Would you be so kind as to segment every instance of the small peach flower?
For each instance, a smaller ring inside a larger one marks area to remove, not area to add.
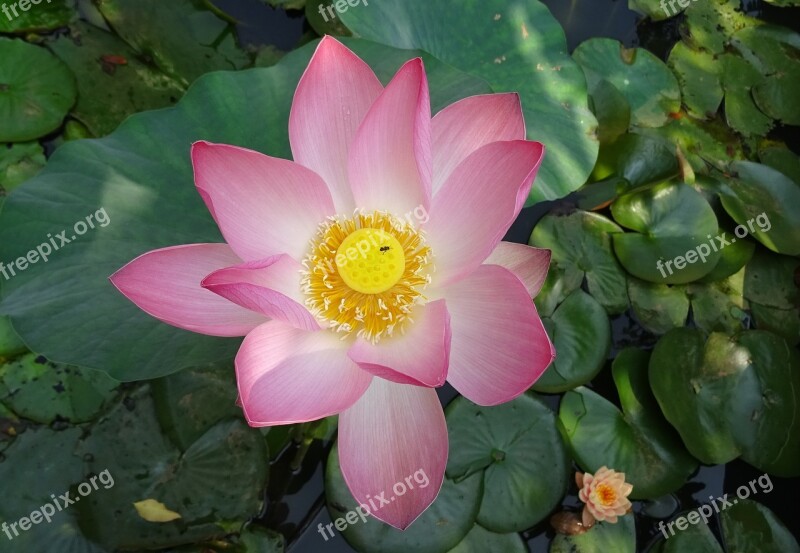
[[[593,525],[595,520],[616,523],[618,515],[623,515],[630,511],[632,506],[627,496],[631,493],[633,486],[625,481],[625,475],[603,466],[594,474],[576,472],[576,482],[579,488],[579,497],[585,504],[582,515],[583,526],[589,527]]]

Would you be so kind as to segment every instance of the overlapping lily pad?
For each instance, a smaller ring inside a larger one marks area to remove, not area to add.
[[[679,174],[679,166],[674,145],[659,137],[646,136],[638,134],[625,134],[613,142],[602,146],[598,162],[593,172],[593,178],[599,180],[614,176],[626,179],[631,188],[666,180]]]
[[[690,252],[717,233],[718,223],[711,207],[701,194],[686,184],[667,182],[636,190],[620,197],[612,206],[612,214],[619,224],[637,232],[613,235],[614,247],[618,258],[627,271],[639,278],[650,282],[674,284],[690,282],[707,275],[718,262],[720,254],[707,246],[709,253],[703,256],[694,255],[694,262],[690,263]]]
[[[668,528],[665,524],[662,530],[666,534],[668,539],[660,542],[652,549],[651,553],[725,553],[722,549],[708,525],[701,523],[688,525],[685,530],[676,530],[674,525]],[[687,513],[682,513],[683,517]]]
[[[46,162],[43,149],[38,142],[27,142],[14,144],[0,145],[0,205],[4,200],[4,196],[28,179],[36,175]]]
[[[686,451],[674,431],[662,417],[648,384],[647,366],[648,353],[640,350],[628,349],[622,351],[614,362],[612,369],[615,383],[619,394],[622,411],[609,401],[591,390],[581,387],[567,393],[560,404],[559,421],[574,457],[583,470],[593,473],[603,465],[626,474],[626,480],[634,485],[631,498],[654,498],[679,489],[696,467],[696,462]]]
[[[447,553],[481,553],[489,551],[501,551],[504,553],[527,553],[528,549],[518,534],[498,534],[487,530],[478,524],[476,524],[463,540],[455,547]]]
[[[31,353],[0,366],[0,399],[18,415],[37,422],[48,424],[56,419],[67,420],[73,423],[81,423],[92,419],[115,396],[114,392],[119,384],[104,373],[51,363],[43,357]]]
[[[27,9],[23,10],[19,2],[5,2],[5,10],[7,14],[0,13],[0,33],[20,34],[53,30],[67,25],[76,14],[72,6],[73,0],[39,0],[35,3],[27,2]],[[12,16],[15,12],[17,16]]]
[[[714,115],[719,108],[723,98],[723,91],[719,76],[719,62],[709,52],[692,50],[685,42],[678,42],[671,51],[668,62],[670,66],[677,75],[681,89],[683,102],[692,116],[704,119]]]
[[[411,551],[422,553],[440,553],[456,546],[474,527],[483,488],[483,480],[481,474],[475,474],[457,483],[446,477],[441,490],[431,506],[405,531],[398,530],[372,517],[363,522],[359,518],[355,524],[350,524],[343,532],[344,537],[359,553],[407,553]],[[334,447],[329,455],[325,476],[326,499],[332,519],[344,518],[348,512],[355,512],[359,504],[352,496],[341,473],[338,456],[338,448]]]
[[[611,325],[605,311],[596,299],[577,288],[564,300],[550,317],[543,317],[542,321],[558,353],[555,359],[533,386],[533,390],[549,393],[563,392],[589,382],[599,373],[606,361],[611,344]]]
[[[728,462],[741,454],[746,461],[771,474],[793,476],[800,472],[800,356],[781,338],[768,332],[758,330],[741,332],[732,337],[713,332],[707,340],[699,330],[684,328],[671,331],[660,340],[649,363],[652,389],[665,416],[678,431],[690,452],[704,463],[713,464]]]
[[[191,142],[201,139],[239,145],[284,158],[291,158],[287,136],[288,116],[294,90],[317,44],[311,44],[288,55],[277,66],[238,73],[220,72],[206,75],[192,88],[176,108],[132,116],[111,136],[100,140],[69,142],[58,149],[42,172],[10,196],[0,216],[0,259],[15,259],[59,231],[103,207],[112,223],[62,248],[45,264],[33,265],[4,284],[2,310],[11,316],[17,331],[37,351],[59,361],[102,369],[121,381],[150,378],[233,357],[238,341],[211,338],[172,328],[144,314],[122,296],[108,283],[108,276],[139,254],[159,247],[187,243],[223,241],[194,187],[189,154]],[[469,76],[424,55],[432,89],[431,104],[440,107],[468,95],[487,91],[484,81]],[[419,53],[402,51],[359,40],[347,40],[347,44],[368,60],[380,59],[377,72],[386,83],[403,62]]]
[[[739,500],[736,504],[722,512],[721,516],[724,541],[728,551],[735,551],[739,553],[800,553],[800,546],[791,532],[768,508],[752,500]]]
[[[66,65],[43,48],[23,42],[0,37],[0,111],[3,115],[3,124],[0,128],[0,142],[21,142],[38,138],[58,128],[69,110],[75,102],[77,93],[74,76]]]
[[[626,49],[616,40],[605,38],[592,38],[579,45],[573,53],[573,57],[583,68],[590,86],[598,80],[603,79],[614,85],[630,103],[632,124],[651,127],[657,127],[667,122],[670,113],[679,112],[681,104],[680,86],[673,73],[663,62],[650,52],[640,48]]]
[[[609,313],[617,314],[627,309],[627,298],[625,288],[626,275],[613,254],[611,237],[616,233],[623,233],[622,229],[604,216],[582,211],[575,211],[567,215],[549,214],[538,222],[528,243],[533,246],[550,249],[552,253],[551,265],[563,268],[568,282],[577,283],[576,287],[586,278],[589,293],[606,308]]]
[[[800,342],[800,290],[795,283],[796,274],[800,271],[800,262],[795,258],[780,256],[760,249],[746,269],[744,284],[744,295],[748,300],[758,328],[771,331],[781,336],[794,346]]]
[[[350,9],[339,16],[357,36],[405,49],[420,48],[455,67],[488,81],[494,92],[519,92],[525,117],[529,124],[529,139],[546,140],[548,150],[531,193],[530,202],[559,198],[576,189],[586,180],[596,159],[598,144],[595,134],[597,123],[589,108],[584,78],[580,68],[569,56],[563,30],[544,4],[537,0],[524,0],[510,4],[504,0],[486,0],[459,6],[456,18],[451,3],[425,0],[371,0],[367,9]]]
[[[460,396],[448,406],[446,411],[450,448],[447,470],[448,477],[458,481],[478,475],[484,479],[483,495],[477,519],[482,526],[497,533],[520,532],[543,520],[560,501],[566,492],[569,481],[569,463],[561,436],[556,429],[554,413],[540,400],[532,395],[525,394],[510,402],[496,407],[480,407]]]
[[[636,549],[636,541],[635,522],[632,514],[619,518],[617,524],[602,522],[595,524],[587,533],[570,536],[560,534],[555,537],[550,547],[549,553],[611,553],[634,553]]]

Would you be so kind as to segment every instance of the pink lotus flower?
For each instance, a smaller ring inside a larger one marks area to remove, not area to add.
[[[585,504],[582,516],[582,522],[585,527],[591,527],[595,521],[606,521],[616,524],[618,515],[625,515],[632,507],[628,497],[634,487],[630,484],[625,482],[625,474],[614,471],[603,466],[594,474],[576,472],[576,482],[579,488],[579,497]]]
[[[300,423],[339,413],[339,448],[342,473],[359,503],[385,492],[391,498],[394,484],[421,470],[431,478],[428,486],[410,491],[374,512],[374,516],[398,528],[405,528],[433,502],[442,484],[448,452],[445,418],[434,388],[448,380],[461,394],[480,405],[496,405],[510,400],[527,390],[551,362],[555,353],[530,298],[538,292],[549,266],[549,251],[500,242],[526,200],[545,148],[539,143],[526,141],[523,117],[516,94],[479,95],[455,103],[431,118],[426,76],[421,59],[408,61],[385,88],[366,64],[334,38],[323,38],[296,91],[288,125],[294,162],[233,146],[198,141],[191,151],[197,188],[228,244],[190,244],[150,251],[130,262],[111,277],[113,284],[142,310],[173,326],[214,336],[245,336],[235,361],[240,399],[247,421],[254,426]]]

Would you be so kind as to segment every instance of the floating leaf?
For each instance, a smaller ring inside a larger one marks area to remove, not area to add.
[[[739,553],[800,553],[800,546],[788,528],[766,507],[754,501],[746,499],[736,502],[733,506],[722,511],[721,516],[724,541],[728,551]]]
[[[683,326],[687,319],[690,303],[683,286],[673,286],[651,283],[631,277],[628,281],[628,292],[633,312],[638,322],[647,330],[655,334],[663,334],[674,328]]]
[[[592,38],[579,45],[573,53],[573,57],[582,67],[585,73],[590,87],[599,79],[604,79],[616,87],[629,102],[631,110],[631,124],[652,127],[657,127],[667,122],[669,114],[680,110],[681,100],[679,84],[671,70],[658,58],[648,51],[640,48],[627,50],[616,40],[605,38]]]
[[[4,4],[4,12],[0,14],[0,33],[26,34],[25,33],[50,31],[67,25],[75,14],[72,0],[48,0],[44,2],[40,0],[34,1],[27,1],[28,10],[23,10],[21,6],[22,2],[11,2]],[[11,13],[18,13],[16,17],[11,17]]]
[[[549,553],[636,553],[636,541],[635,522],[633,516],[624,516],[619,518],[617,523],[600,522],[594,525],[590,530],[583,534],[569,536],[561,534],[557,534],[550,546]]]
[[[0,204],[3,200],[2,196],[6,195],[25,181],[36,175],[46,162],[43,149],[38,142],[27,142],[14,144],[0,145]]]
[[[490,531],[477,524],[473,528],[457,546],[446,553],[481,553],[489,551],[501,551],[504,553],[527,553],[528,549],[518,534],[513,533],[509,534],[498,534]]]
[[[647,366],[649,353],[627,348],[619,354],[612,366],[615,385],[619,394],[622,413],[615,405],[591,390],[581,387],[565,394],[560,405],[559,420],[575,459],[583,470],[593,473],[603,465],[625,473],[627,482],[633,484],[632,499],[655,498],[679,489],[696,467],[696,462],[684,449],[678,437],[662,417],[648,385]]]
[[[43,48],[26,43],[20,40],[12,40],[0,37],[0,110],[4,119],[0,132],[0,142],[21,142],[35,139],[57,129],[76,99],[76,89],[74,76],[66,65]]]
[[[708,52],[691,50],[684,42],[678,42],[670,53],[668,64],[675,71],[680,85],[683,102],[692,116],[703,119],[713,116],[718,110],[723,98],[723,91],[719,76],[719,62]]]
[[[611,176],[616,176],[626,179],[632,188],[666,180],[679,174],[679,167],[675,147],[666,140],[658,137],[645,136],[638,134],[625,134],[612,143],[602,145],[597,164],[593,172],[592,177],[597,180],[605,179]]]
[[[568,488],[570,467],[562,439],[556,428],[554,413],[540,400],[532,395],[525,394],[505,404],[493,407],[480,407],[462,397],[452,400],[446,411],[450,450],[446,475],[459,481],[480,473],[484,479],[483,496],[477,520],[485,528],[498,533],[519,532],[543,520],[562,499]]]

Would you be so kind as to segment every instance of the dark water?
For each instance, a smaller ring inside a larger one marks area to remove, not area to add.
[[[293,474],[287,466],[294,453],[293,445],[282,453],[273,465],[266,510],[259,522],[282,532],[289,539],[289,550],[293,553],[350,553],[354,551],[338,533],[327,541],[316,531],[318,524],[327,525],[331,520],[324,506],[323,483],[324,464],[329,447],[317,443],[308,454],[301,473]],[[627,0],[543,0],[565,29],[570,50],[588,38],[600,36],[618,39],[627,46],[643,46],[664,58],[678,37],[678,19],[659,23],[643,22],[639,15],[627,9]],[[262,0],[215,0],[216,4],[241,21],[238,30],[242,44],[273,45],[288,51],[302,41],[308,27],[301,13],[289,14],[266,6]],[[725,493],[734,493],[738,487],[760,476],[759,471],[740,461],[735,461],[725,466],[701,467],[674,497],[665,501],[659,516],[663,518],[683,509],[691,509]],[[768,494],[759,493],[756,498],[771,509],[792,530],[797,532],[795,498],[800,497],[800,480],[771,479],[775,488]],[[628,345],[650,346],[656,341],[624,314],[613,321],[615,345],[611,354]],[[796,29],[800,28],[800,10],[784,10],[755,1],[744,0],[743,5],[749,13]],[[526,243],[537,220],[553,207],[554,203],[550,202],[524,210],[507,235],[505,240]],[[636,509],[638,550],[645,551],[657,536],[656,520],[642,513],[643,504]],[[553,534],[546,521],[523,534],[532,553],[546,553]],[[604,371],[592,386],[607,398],[616,398],[616,393],[608,371]],[[446,387],[438,391],[444,405],[456,395],[452,388]],[[575,507],[579,504],[575,495],[567,495],[564,506]],[[797,133],[785,135],[790,142],[796,143]],[[557,408],[557,396],[550,399],[553,409]],[[718,533],[717,520],[710,527]],[[558,203],[569,203],[569,198]]]

